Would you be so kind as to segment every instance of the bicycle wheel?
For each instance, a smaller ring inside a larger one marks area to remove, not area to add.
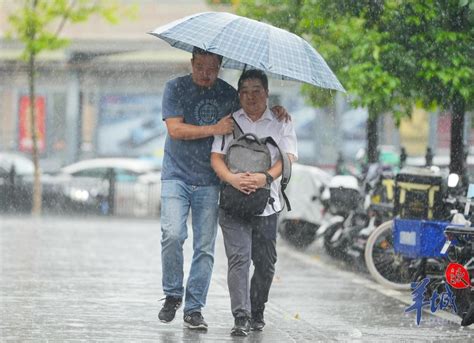
[[[393,220],[390,220],[383,223],[375,229],[369,237],[365,249],[365,260],[368,271],[377,282],[389,288],[400,290],[410,290],[411,282],[413,281],[414,273],[411,267],[413,259],[408,258],[395,253],[393,246],[392,228]]]

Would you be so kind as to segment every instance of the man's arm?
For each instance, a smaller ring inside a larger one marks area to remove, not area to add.
[[[193,140],[203,138],[205,138],[216,135],[224,135],[233,132],[233,120],[229,114],[220,120],[217,124],[211,125],[201,126],[184,123],[184,117],[177,117],[167,118],[165,121],[167,127],[168,133],[172,139],[187,140]]]
[[[232,185],[231,181],[232,177],[234,174],[230,172],[230,171],[226,165],[224,159],[225,155],[223,154],[212,152],[211,155],[211,165],[219,179]],[[233,186],[236,188],[238,187]]]

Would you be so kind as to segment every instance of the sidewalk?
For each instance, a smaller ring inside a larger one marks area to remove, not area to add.
[[[311,262],[311,257],[294,251],[280,242],[276,276],[265,314],[267,325],[263,332],[252,332],[248,338],[230,337],[230,330],[233,324],[226,281],[227,264],[220,232],[216,249],[215,266],[207,304],[202,313],[209,325],[208,333],[196,332],[183,327],[182,309],[177,313],[177,317],[170,325],[159,322],[157,315],[162,303],[157,300],[161,298],[160,227],[157,220],[120,220],[112,218],[86,219],[46,218],[38,220],[30,219],[0,218],[1,279],[0,288],[0,341],[60,342],[71,341],[144,342],[224,342],[228,341],[265,342],[368,341],[378,342],[387,340],[467,340],[472,331],[461,329],[457,323],[426,314],[420,327],[415,327],[413,315],[402,313],[406,305],[365,286],[363,278],[319,261]],[[190,265],[192,236],[185,245],[186,268]]]

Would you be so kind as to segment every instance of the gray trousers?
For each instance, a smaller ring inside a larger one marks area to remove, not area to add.
[[[226,254],[228,261],[228,272],[227,279],[231,301],[231,310],[234,317],[241,316],[249,316],[253,313],[264,310],[275,271],[275,264],[277,260],[276,246],[277,214],[264,217],[255,216],[247,220],[231,216],[220,210],[219,215],[219,223],[222,229]],[[250,281],[250,272],[251,260],[254,266],[254,272]]]

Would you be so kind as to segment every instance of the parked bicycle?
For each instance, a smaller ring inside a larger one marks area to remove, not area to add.
[[[377,282],[390,288],[409,291],[411,282],[423,275],[439,274],[442,267],[440,260],[440,245],[444,244],[443,232],[450,220],[450,211],[460,204],[456,200],[460,197],[453,197],[450,189],[455,189],[452,184],[447,183],[438,170],[431,168],[405,168],[396,177],[394,211],[395,219],[386,221],[376,228],[369,237],[365,249],[365,258],[367,269]],[[421,251],[420,239],[427,240]],[[438,237],[435,241],[428,240],[429,237]]]

